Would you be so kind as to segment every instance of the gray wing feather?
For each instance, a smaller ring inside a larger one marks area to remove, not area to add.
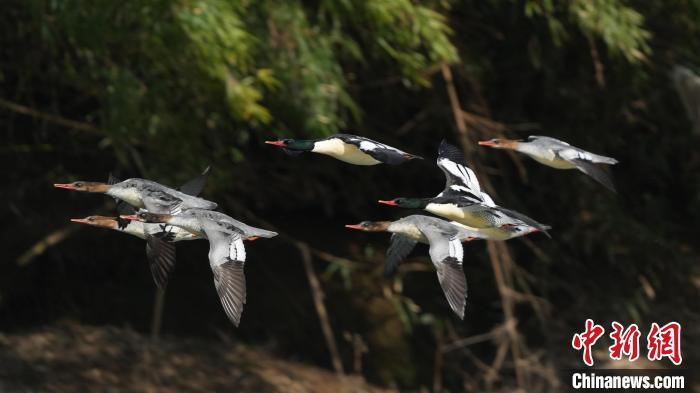
[[[146,234],[146,253],[152,275],[155,283],[158,288],[165,289],[170,274],[175,264],[175,248],[174,244],[162,240],[157,237],[150,234]]]
[[[577,169],[589,176],[607,188],[611,191],[616,193],[615,187],[609,175],[603,170],[596,165],[587,161],[579,159],[574,159],[570,161],[576,165]]]
[[[464,319],[464,313],[466,304],[467,290],[467,284],[463,270],[462,263],[454,258],[448,257],[438,264],[437,271],[439,282],[450,306],[460,319]]]
[[[447,233],[435,227],[421,228],[421,230],[428,239],[430,244],[430,255],[437,272],[439,282],[452,309],[462,320],[464,316],[464,310],[466,303],[467,290],[466,279],[464,275],[462,267],[463,255],[463,248],[456,229]]]
[[[212,266],[215,287],[225,312],[228,317],[236,327],[239,325],[244,305],[246,302],[246,285],[244,271],[244,262],[236,260],[229,260],[217,266]]]
[[[417,242],[414,240],[400,234],[392,234],[389,247],[387,251],[387,259],[384,271],[384,276],[388,277],[394,274],[398,268],[399,265],[413,249]]]
[[[190,180],[181,186],[179,190],[183,193],[192,196],[198,196],[202,191],[207,181],[210,168],[209,165],[200,175]]]

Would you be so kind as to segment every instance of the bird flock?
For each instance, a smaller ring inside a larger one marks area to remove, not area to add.
[[[134,178],[121,181],[110,175],[107,182],[78,181],[71,183],[54,184],[54,187],[82,192],[106,194],[116,200],[119,215],[114,217],[94,216],[70,220],[77,223],[117,230],[145,240],[147,260],[156,286],[164,290],[175,263],[175,242],[188,240],[209,239],[208,257],[216,289],[225,313],[235,326],[239,325],[246,300],[246,284],[244,270],[246,255],[244,241],[276,237],[276,232],[250,226],[217,210],[217,203],[198,197],[205,185],[209,167],[202,174],[176,189],[149,180]],[[385,264],[385,275],[392,275],[417,243],[428,244],[430,258],[437,272],[438,280],[450,307],[460,319],[464,318],[468,285],[463,270],[464,251],[461,243],[478,239],[503,241],[541,231],[548,236],[550,227],[516,211],[498,205],[481,187],[474,171],[469,168],[460,149],[443,140],[438,149],[437,166],[443,171],[446,181],[444,189],[434,197],[402,197],[377,201],[385,205],[424,210],[435,216],[415,214],[393,221],[365,221],[345,227],[368,232],[388,232],[392,234]],[[281,139],[264,143],[283,149],[289,155],[311,152],[327,155],[347,163],[366,166],[381,164],[398,165],[421,157],[364,137],[346,134],[336,134],[326,138],[313,140]],[[541,163],[557,169],[578,169],[611,190],[616,191],[609,176],[597,164],[617,164],[615,159],[591,153],[550,137],[532,136],[525,141],[498,139],[482,141],[478,145],[521,152]]]

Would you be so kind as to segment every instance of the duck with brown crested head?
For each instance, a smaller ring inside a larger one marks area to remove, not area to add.
[[[98,182],[78,181],[71,183],[54,184],[54,187],[74,191],[105,194],[125,202],[136,208],[144,208],[151,212],[168,213],[178,213],[181,209],[192,208],[213,209],[217,207],[216,203],[176,190],[153,181],[136,178],[132,178],[112,184]]]
[[[576,169],[586,174],[610,190],[616,192],[614,185],[609,175],[596,165],[601,164],[614,165],[618,163],[616,159],[592,153],[571,145],[566,142],[554,138],[543,136],[529,136],[526,141],[503,139],[493,139],[479,142],[479,145],[500,149],[506,149],[520,152],[547,166],[558,169]]]
[[[170,273],[174,267],[175,261],[175,247],[173,242],[188,240],[193,240],[202,238],[201,236],[180,228],[174,227],[163,230],[164,225],[156,224],[148,224],[136,221],[131,221],[117,217],[110,217],[95,215],[79,219],[71,219],[72,222],[119,231],[146,240],[146,253],[150,268],[155,284],[162,289],[166,287]]]
[[[121,216],[121,218],[148,223],[173,225],[202,236],[208,239],[210,245],[208,257],[214,277],[214,284],[225,312],[235,326],[239,325],[246,300],[246,287],[244,271],[244,266],[246,259],[246,252],[243,240],[251,240],[259,237],[272,238],[278,234],[275,232],[253,227],[232,218],[224,213],[201,209],[187,209],[178,214],[142,212],[132,215]]]
[[[390,245],[387,251],[387,260],[385,266],[385,275],[393,274],[398,266],[418,243],[429,244],[429,253],[433,264],[436,269],[439,282],[451,308],[456,315],[463,319],[467,293],[467,286],[462,267],[463,259],[463,253],[462,242],[482,237],[479,233],[451,223],[439,218],[421,215],[411,215],[395,221],[364,221],[358,224],[346,225],[347,228],[370,232],[388,232],[392,233]]]

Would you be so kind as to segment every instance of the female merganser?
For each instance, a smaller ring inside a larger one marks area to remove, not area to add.
[[[149,223],[164,223],[180,227],[208,239],[210,244],[208,256],[213,273],[215,286],[226,314],[235,326],[239,325],[241,316],[246,299],[246,289],[244,271],[246,256],[243,240],[261,237],[270,238],[276,236],[275,232],[249,226],[222,213],[200,209],[188,209],[177,215],[140,212],[135,215],[121,217],[125,219],[134,220]]]
[[[90,216],[80,219],[71,219],[72,222],[110,229],[129,234],[137,237],[146,240],[146,253],[152,275],[156,285],[163,290],[166,287],[169,275],[173,268],[175,263],[175,246],[171,243],[180,241],[200,239],[202,237],[179,227],[169,226],[167,230],[163,224],[148,224],[137,221],[132,221],[116,217],[94,216]]]
[[[401,207],[423,209],[437,215],[470,227],[482,229],[482,228],[505,227],[525,225],[535,228],[547,234],[548,226],[540,223],[520,213],[498,206],[489,195],[481,190],[478,180],[472,170],[467,166],[463,156],[459,149],[443,140],[440,146],[437,164],[446,176],[446,184],[444,190],[434,198],[396,198],[392,200],[380,200],[379,203]]]
[[[387,260],[385,268],[385,274],[390,274],[396,270],[399,264],[411,251],[417,242],[429,244],[429,254],[436,269],[439,282],[450,306],[460,319],[464,319],[464,311],[467,294],[467,285],[462,266],[463,260],[463,248],[461,242],[474,239],[471,235],[466,235],[465,229],[457,227],[444,220],[438,218],[420,215],[411,215],[393,222],[389,221],[366,221],[353,225],[345,225],[349,228],[372,232],[392,232],[390,247],[387,251]]]
[[[274,141],[266,141],[265,143],[283,148],[287,152],[291,154],[299,154],[305,151],[309,151],[327,155],[348,163],[356,165],[376,165],[382,163],[393,165],[398,165],[404,162],[414,159],[422,159],[422,157],[407,153],[395,148],[364,137],[346,134],[336,134],[323,139],[313,140],[305,140],[285,139]]]
[[[557,139],[544,136],[529,136],[527,141],[522,141],[503,139],[494,139],[486,141],[479,141],[479,145],[502,149],[514,150],[525,154],[545,165],[558,169],[577,169],[591,177],[610,190],[616,192],[614,185],[608,174],[595,164],[604,164],[613,165],[619,163],[616,159],[595,154],[576,147]]]
[[[196,197],[202,192],[206,184],[210,170],[209,165],[201,174],[188,181],[179,187],[178,191],[182,192],[188,195]],[[117,211],[122,215],[135,214],[136,212],[135,208],[124,201],[117,198],[113,198],[116,202]],[[108,184],[111,185],[122,182],[110,173],[108,177]]]
[[[190,208],[213,209],[217,207],[216,203],[197,197],[189,195],[185,193],[149,180],[132,178],[113,184],[94,182],[78,181],[66,184],[54,184],[54,187],[84,192],[103,193],[126,202],[136,208],[144,208],[150,212],[176,214],[182,210]]]

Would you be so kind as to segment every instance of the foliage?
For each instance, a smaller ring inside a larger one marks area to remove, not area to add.
[[[550,322],[540,320],[528,301],[516,304],[519,332],[528,344],[563,364],[571,353],[550,337],[567,338],[584,316],[631,321],[695,317],[698,306],[680,300],[697,298],[697,240],[691,224],[700,219],[698,136],[692,134],[667,75],[676,62],[698,70],[700,54],[694,44],[700,40],[700,1],[660,2],[609,0],[412,1],[408,0],[339,1],[160,0],[87,2],[74,0],[9,0],[0,12],[0,158],[9,170],[2,191],[4,210],[0,237],[18,239],[8,244],[0,282],[0,322],[15,329],[72,317],[87,323],[130,324],[146,330],[151,283],[140,261],[143,246],[116,234],[85,230],[48,251],[30,268],[20,270],[11,262],[35,242],[73,217],[101,209],[100,198],[47,192],[49,183],[79,178],[99,180],[112,170],[178,185],[211,163],[214,172],[205,194],[234,216],[259,215],[288,233],[342,259],[332,259],[323,278],[334,328],[364,336],[370,349],[362,372],[375,382],[416,388],[432,384],[435,343],[440,337],[456,338],[488,333],[504,320],[484,246],[468,244],[470,296],[466,322],[452,320],[433,273],[422,256],[409,261],[427,269],[407,270],[389,282],[379,276],[387,237],[346,233],[341,224],[402,215],[406,211],[379,209],[372,201],[400,195],[432,196],[444,181],[432,162],[439,139],[458,140],[440,66],[450,64],[463,109],[470,114],[470,142],[503,135],[519,139],[530,133],[550,135],[621,160],[614,170],[620,194],[617,199],[576,173],[555,170],[475,146],[472,153],[481,179],[488,179],[497,191],[497,201],[552,225],[554,240],[509,241],[518,273],[515,288],[545,299],[553,309]],[[282,240],[268,247],[253,245],[247,271],[251,296],[241,329],[233,333],[249,343],[277,343],[279,353],[326,365],[327,357],[297,255]],[[397,167],[353,167],[311,154],[289,157],[261,143],[276,136],[317,137],[345,130],[377,139],[430,159]],[[207,265],[179,263],[165,325],[181,336],[230,330],[214,299]],[[495,347],[481,344],[451,353],[445,366],[445,387],[457,391],[477,379],[476,391],[484,389],[475,357],[488,363],[495,358]],[[191,262],[207,252],[187,244],[178,258]],[[500,380],[504,388],[515,384],[513,374]],[[352,349],[344,348],[347,363]]]

